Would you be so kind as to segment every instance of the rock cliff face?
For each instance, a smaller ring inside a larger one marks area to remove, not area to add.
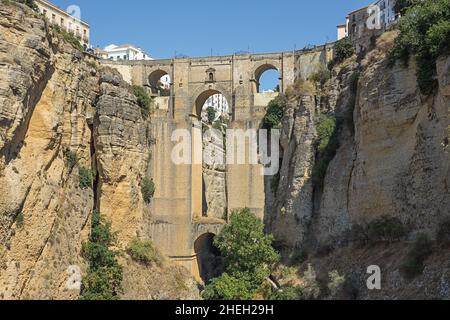
[[[118,248],[123,250],[133,237],[143,235],[148,209],[142,198],[140,184],[147,171],[149,138],[146,121],[142,116],[134,95],[117,71],[101,67],[91,58],[80,53],[51,30],[43,19],[27,7],[16,3],[5,4],[0,7],[0,299],[77,299],[80,289],[73,290],[66,284],[73,276],[71,272],[79,270],[83,275],[87,266],[80,253],[82,242],[89,237],[91,212],[96,209],[111,220],[114,231],[118,231]],[[168,264],[163,269],[138,265],[121,257],[124,268],[124,297],[147,299],[162,296],[169,298],[194,298],[196,290],[188,274]],[[167,280],[164,286],[147,288],[140,292],[133,283],[134,277],[149,278],[156,276]],[[79,168],[91,170],[94,177],[91,188],[80,186]],[[69,164],[69,155],[75,163]]]
[[[413,240],[418,233],[427,233],[433,240],[442,221],[450,217],[450,156],[448,147],[450,98],[449,94],[450,58],[444,57],[438,61],[439,90],[434,97],[425,97],[420,94],[417,84],[415,66],[413,60],[407,68],[399,64],[391,68],[387,66],[386,54],[392,46],[395,33],[389,32],[379,38],[376,47],[362,59],[352,58],[334,69],[332,78],[324,85],[321,97],[298,91],[300,97],[291,98],[283,122],[283,141],[284,154],[280,182],[275,200],[268,212],[269,230],[273,231],[282,246],[289,248],[304,248],[311,253],[318,252],[318,256],[310,261],[325,275],[334,268],[363,279],[359,283],[364,289],[366,268],[370,265],[378,264],[390,273],[386,285],[390,290],[383,292],[384,296],[367,294],[361,294],[361,298],[436,297],[449,297],[448,289],[438,290],[440,283],[450,283],[448,259],[448,250],[438,251],[429,259],[424,276],[411,284],[400,280],[399,270],[402,257],[408,249],[405,245],[370,250],[344,249],[351,240],[351,229],[357,225],[365,225],[382,216],[398,217],[409,233],[409,240]],[[339,147],[334,158],[328,167],[322,188],[312,185],[311,177],[315,159],[314,143],[316,130],[314,120],[320,113],[334,115],[338,120],[338,135]],[[360,75],[356,92],[352,93],[352,76],[356,71]],[[352,112],[352,94],[356,100],[353,117],[348,117]],[[319,258],[322,254],[331,255],[326,258]]]

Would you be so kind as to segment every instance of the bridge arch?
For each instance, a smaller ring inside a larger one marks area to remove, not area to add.
[[[194,245],[194,251],[196,256],[197,264],[198,276],[197,274],[198,279],[205,283],[215,277],[220,273],[221,265],[220,252],[214,245],[214,239],[216,235],[213,233],[208,232],[201,235],[195,240]]]
[[[233,112],[232,111],[232,96],[231,92],[224,87],[217,84],[211,84],[208,86],[202,86],[198,88],[194,92],[192,96],[193,107],[191,115],[192,116],[200,120],[201,118],[203,106],[204,106],[206,101],[211,97],[217,94],[222,94],[225,98],[228,104],[229,108],[229,113]]]
[[[169,94],[168,90],[171,88],[162,88],[166,90],[161,90],[159,82],[160,82],[163,77],[168,76],[170,81],[168,82],[172,82],[171,81],[169,72],[160,68],[157,69],[152,71],[151,71],[148,76],[147,80],[147,84],[150,88],[153,95],[161,95],[165,96],[169,95]]]
[[[254,73],[254,77],[255,83],[254,92],[256,93],[260,93],[261,91],[260,89],[261,79],[263,75],[264,74],[269,71],[274,70],[278,72],[278,78],[281,82],[280,69],[279,63],[271,62],[263,62],[265,63],[260,63],[255,66]]]

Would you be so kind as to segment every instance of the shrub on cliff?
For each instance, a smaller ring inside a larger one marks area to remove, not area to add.
[[[402,8],[404,14],[399,23],[400,34],[396,40],[395,45],[389,56],[390,65],[393,65],[398,59],[407,65],[411,56],[415,56],[417,67],[417,79],[419,87],[422,93],[426,95],[434,94],[438,86],[436,75],[436,60],[440,54],[450,54],[450,0],[428,0],[418,1],[407,0]]]
[[[383,216],[380,218],[375,220],[368,224],[368,237],[370,242],[374,242],[387,241],[389,242],[398,241],[406,235],[406,231],[402,223],[399,218],[387,216]]]
[[[85,300],[115,300],[119,299],[122,288],[121,284],[123,277],[122,267],[118,263],[116,259],[118,253],[109,248],[116,244],[116,234],[112,232],[111,223],[105,220],[98,211],[93,211],[92,218],[91,234],[88,242],[82,243],[82,256],[88,261],[89,265],[87,275],[83,278],[80,299]]]
[[[212,280],[206,287],[202,295],[206,299],[222,299],[245,300],[250,299],[254,296],[266,277],[271,273],[270,267],[279,260],[279,256],[272,246],[273,237],[264,233],[264,226],[261,220],[256,217],[249,209],[244,209],[240,211],[234,211],[231,216],[230,224],[225,226],[220,234],[215,237],[214,244],[220,251],[225,263],[225,273],[221,276]]]
[[[310,80],[316,83],[320,83],[320,85],[324,85],[331,77],[331,73],[329,69],[323,64],[319,64],[317,67],[315,72],[310,76]]]
[[[284,114],[284,110],[286,107],[287,101],[285,96],[281,95],[270,101],[268,105],[266,114],[263,120],[263,129],[276,129],[280,128],[282,119]]]
[[[335,63],[340,63],[349,58],[355,53],[355,49],[354,49],[353,45],[348,37],[346,37],[336,42],[334,47],[335,57]]]
[[[148,240],[141,240],[138,238],[134,238],[128,245],[126,251],[131,258],[137,262],[147,265],[154,263],[161,265],[163,261],[163,257],[159,252],[154,245],[152,241]]]
[[[151,200],[153,197],[156,190],[156,188],[153,179],[146,177],[142,180],[141,191],[142,195],[144,200],[147,204],[151,202]]]
[[[79,170],[79,185],[81,189],[85,189],[92,188],[93,184],[94,174],[92,170],[88,168],[84,167],[80,167]]]
[[[35,11],[38,11],[38,8],[34,0],[13,0],[16,2],[21,3],[26,5]],[[5,1],[6,3],[8,2],[6,1]]]
[[[315,142],[317,150],[316,160],[313,167],[313,175],[312,173],[313,183],[318,187],[322,187],[323,183],[328,167],[330,163],[333,159],[336,153],[338,147],[337,130],[337,124],[335,116],[329,116],[321,115],[316,122],[317,138]]]
[[[145,120],[146,119],[147,119],[150,113],[151,99],[148,94],[146,90],[143,87],[139,86],[133,86],[133,90],[135,97],[136,95],[137,103],[141,109],[141,113]]]
[[[402,273],[406,279],[411,280],[418,276],[422,274],[424,269],[424,263],[428,256],[432,254],[432,242],[427,235],[421,233],[415,241],[408,253],[406,260],[400,269]]]
[[[79,40],[75,35],[65,30],[60,28],[60,26],[56,25],[52,25],[52,28],[55,32],[57,34],[73,47],[81,52],[85,51]]]
[[[64,150],[65,163],[68,169],[71,170],[72,170],[78,161],[78,158],[76,152],[72,151],[68,148]]]
[[[283,288],[270,294],[268,298],[268,300],[280,301],[299,300],[303,300],[305,299],[304,294],[302,288],[296,287],[285,287]]]

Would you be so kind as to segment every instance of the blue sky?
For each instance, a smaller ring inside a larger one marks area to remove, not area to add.
[[[132,43],[141,47],[156,58],[172,58],[176,51],[190,56],[209,56],[212,48],[214,55],[231,54],[238,51],[267,52],[293,50],[296,44],[297,49],[309,44],[320,44],[336,39],[336,25],[344,22],[346,13],[369,3],[370,0],[231,0],[224,1],[210,0],[157,0],[129,0],[125,1],[109,0],[49,0],[64,9],[73,4],[80,6],[82,18],[91,24],[91,41],[93,45],[103,47],[108,44]]]
[[[64,9],[71,5],[78,5],[81,9],[82,18],[91,24],[91,42],[94,47],[103,47],[112,43],[116,44],[131,43],[141,47],[155,58],[172,58],[176,53],[191,56],[205,56],[214,55],[232,54],[239,51],[266,52],[289,51],[295,48],[299,49],[310,44],[320,44],[336,40],[336,26],[345,21],[345,17],[348,12],[368,4],[370,0],[231,0],[224,1],[210,0],[129,0],[125,1],[109,0],[49,0]],[[269,85],[262,85],[263,89],[272,88],[276,83],[277,73],[267,74]]]

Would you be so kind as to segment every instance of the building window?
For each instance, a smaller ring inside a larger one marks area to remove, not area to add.
[[[65,26],[64,25],[64,20],[62,17],[60,21],[61,27]]]
[[[209,81],[213,82],[214,80],[214,73],[210,72],[209,75]]]
[[[125,60],[129,59],[128,58],[127,55],[124,55],[123,58]]]
[[[54,14],[52,14],[52,23],[56,23],[56,15]]]

